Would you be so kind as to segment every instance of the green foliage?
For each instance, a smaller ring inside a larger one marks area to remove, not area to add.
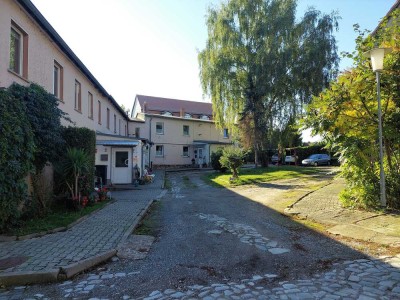
[[[14,84],[7,89],[10,93],[23,102],[27,112],[26,117],[27,117],[34,135],[34,142],[36,146],[36,150],[34,158],[34,163],[37,173],[40,173],[47,162],[53,162],[58,159],[58,150],[64,143],[61,133],[62,128],[61,123],[61,119],[66,117],[65,113],[58,108],[58,99],[53,95],[49,93],[40,86],[36,84],[32,84],[28,87]]]
[[[237,147],[229,146],[231,147],[225,147],[222,152],[223,153],[219,161],[220,161],[221,166],[226,168],[230,170],[232,173],[233,180],[238,178],[239,169],[244,163],[246,152],[241,149]]]
[[[218,8],[209,10],[207,18],[208,38],[205,49],[199,53],[200,76],[204,93],[211,98],[217,126],[228,127],[231,132],[241,130],[242,144],[246,147],[251,147],[256,151],[255,156],[257,161],[257,151],[268,148],[273,130],[277,128],[282,131],[302,111],[304,103],[309,103],[312,95],[320,92],[336,74],[338,62],[335,39],[333,33],[337,26],[338,17],[334,14],[324,15],[312,9],[308,10],[300,21],[296,23],[296,0],[231,0],[222,3]]]
[[[242,169],[241,172],[240,178],[239,178],[233,182],[234,185],[241,185],[256,184],[274,181],[278,180],[296,178],[306,178],[309,176],[314,176],[323,173],[322,169],[316,168],[308,168],[289,166],[279,166],[281,167],[257,168]],[[228,187],[232,185],[230,178],[230,175],[217,173],[211,173],[205,177],[206,181],[210,182],[220,187]]]
[[[388,27],[386,17],[375,35],[365,35],[369,32],[361,32],[356,25],[356,31],[360,34],[356,40],[357,45],[354,53],[346,55],[354,60],[354,67],[341,75],[336,82],[332,82],[330,87],[313,100],[307,109],[307,114],[304,124],[308,127],[313,128],[314,132],[323,135],[328,142],[328,146],[338,151],[341,157],[342,165],[342,173],[347,182],[347,189],[342,195],[343,202],[349,206],[375,207],[379,205],[380,188],[379,183],[379,154],[377,104],[375,75],[370,66],[370,59],[362,54],[377,46],[391,47],[394,51],[385,57],[385,68],[381,76],[381,93],[383,116],[383,133],[385,149],[384,162],[384,167],[387,178],[387,196],[388,206],[394,208],[400,208],[400,186],[399,182],[400,164],[400,54],[400,27],[398,22],[394,22]],[[398,19],[399,11],[395,10],[392,17]]]
[[[79,202],[81,197],[82,191],[82,186],[80,182],[81,177],[86,173],[87,173],[90,166],[89,161],[89,156],[84,150],[75,148],[69,148],[66,153],[60,165],[61,169],[60,171],[63,175],[64,181],[68,188],[71,194],[72,199]]]
[[[220,162],[220,158],[222,157],[223,153],[223,148],[218,148],[216,151],[211,153],[211,165],[213,169],[221,172],[225,172],[227,169],[228,168],[223,167]]]
[[[27,117],[26,107],[22,100],[16,97],[6,89],[0,89],[0,229],[1,231],[17,222],[20,216],[19,206],[27,199],[27,191],[26,178],[28,173],[32,171],[33,167],[34,156],[36,152],[36,148],[34,142],[34,135],[29,121]]]
[[[87,196],[93,191],[94,187],[95,156],[96,146],[96,135],[94,131],[87,128],[73,127],[64,127],[62,133],[62,135],[65,141],[66,146],[70,148],[74,148],[81,149],[88,155],[88,162],[89,166],[86,171],[82,174],[81,183],[82,188],[83,186],[82,194]],[[57,178],[58,183],[57,185],[61,184]]]

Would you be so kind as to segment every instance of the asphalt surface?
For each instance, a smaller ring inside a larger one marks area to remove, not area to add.
[[[73,281],[62,284],[36,285],[29,287],[22,287],[16,292],[4,295],[4,299],[19,299],[23,298],[44,299],[74,298],[81,299],[140,299],[153,295],[148,299],[168,298],[186,298],[179,291],[185,291],[191,286],[212,286],[216,291],[222,284],[248,282],[248,279],[263,280],[262,285],[265,290],[277,288],[284,282],[299,280],[307,281],[321,273],[328,272],[340,264],[358,260],[359,264],[367,263],[365,255],[319,233],[312,231],[263,205],[231,191],[206,185],[199,177],[205,173],[189,172],[169,173],[168,178],[172,188],[161,200],[157,210],[153,211],[152,220],[156,228],[156,239],[145,260],[116,259],[75,278]],[[352,294],[343,292],[343,297],[353,298]],[[329,275],[323,282],[330,284]],[[267,274],[263,277],[258,278],[258,274]],[[397,273],[391,276],[400,279]],[[375,291],[382,292],[377,288],[370,288]],[[366,273],[360,267],[360,274]],[[285,291],[289,286],[281,287]],[[106,285],[103,280],[109,280]],[[163,297],[159,291],[164,291]],[[395,273],[390,269],[389,274]],[[75,288],[68,288],[69,284]],[[232,298],[227,296],[223,299]]]

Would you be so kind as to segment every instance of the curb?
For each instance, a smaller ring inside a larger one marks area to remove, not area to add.
[[[101,263],[109,259],[114,256],[117,252],[117,250],[116,249],[112,249],[101,254],[99,254],[95,256],[64,267],[60,267],[60,270],[57,276],[57,280],[62,280],[70,278],[79,273],[83,271]]]
[[[0,235],[0,242],[21,241],[29,239],[41,237],[50,234],[58,233],[59,232],[66,231],[76,225],[85,220],[85,219],[101,210],[114,203],[115,203],[116,200],[110,200],[107,204],[100,208],[99,208],[92,212],[80,218],[64,227],[60,227],[48,230],[49,231],[44,231],[30,234],[21,236],[8,236]]]
[[[58,276],[60,271],[59,269],[51,269],[53,270],[41,271],[37,272],[33,271],[18,272],[0,273],[0,286],[24,285],[36,283],[40,283],[55,282],[58,280]]]
[[[16,272],[0,273],[0,286],[16,286],[21,285],[45,283],[61,281],[72,277],[75,275],[92,267],[106,261],[117,254],[117,249],[113,249],[81,261],[56,269],[34,272],[36,271]],[[138,214],[133,223],[127,230],[116,248],[125,241],[132,232],[139,224],[142,219],[149,209],[151,205],[155,200],[153,198],[139,214]],[[162,197],[165,193],[161,192],[156,199]],[[114,200],[107,205],[109,205],[115,202]],[[89,217],[88,216],[82,217],[84,218]]]
[[[134,221],[132,225],[128,228],[123,236],[117,246],[117,248],[126,241],[129,236],[130,235],[131,235],[134,230],[139,224],[155,200],[153,199],[149,201],[149,202],[146,206],[137,216]]]

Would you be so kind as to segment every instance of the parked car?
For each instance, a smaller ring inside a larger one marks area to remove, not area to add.
[[[272,154],[271,161],[274,165],[275,164],[278,163],[279,159],[278,154],[274,154],[273,156]]]
[[[302,165],[311,165],[315,166],[322,165],[330,165],[331,159],[329,155],[325,154],[314,154],[312,155],[311,155],[307,158],[303,160],[302,161]]]
[[[285,164],[294,164],[296,163],[296,159],[295,155],[288,155],[286,156],[285,157]]]

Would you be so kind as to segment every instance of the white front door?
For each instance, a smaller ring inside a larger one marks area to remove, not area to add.
[[[198,163],[201,167],[203,163],[203,148],[198,148],[197,151],[198,158],[197,165]]]
[[[112,170],[111,179],[112,183],[117,184],[124,184],[132,182],[132,149],[126,148],[113,148],[112,151],[113,160],[112,161]]]

